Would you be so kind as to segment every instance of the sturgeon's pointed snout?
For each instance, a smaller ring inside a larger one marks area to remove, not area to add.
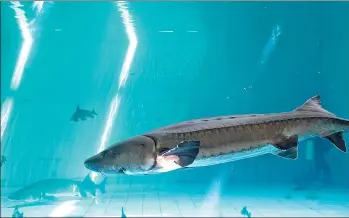
[[[86,168],[92,171],[99,172],[100,172],[100,171],[102,167],[101,165],[102,159],[101,155],[97,154],[98,155],[95,155],[91,157],[86,160],[85,160],[84,164]]]

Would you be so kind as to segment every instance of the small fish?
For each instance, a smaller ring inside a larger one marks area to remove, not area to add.
[[[246,206],[241,210],[241,214],[248,217],[249,218],[251,217],[251,212],[248,211]]]
[[[0,167],[2,167],[2,165],[3,165],[7,162],[7,158],[3,155],[1,155],[1,163]]]
[[[163,173],[179,169],[202,167],[230,162],[271,153],[275,156],[291,160],[298,159],[298,145],[300,141],[313,137],[327,138],[339,151],[346,152],[346,145],[342,133],[349,131],[349,121],[338,117],[322,107],[319,94],[307,100],[302,106],[291,111],[279,113],[235,115],[208,118],[183,122],[158,129],[117,143],[84,161],[85,167],[90,170],[107,174],[126,174],[131,175]]]
[[[95,112],[95,108],[90,111],[91,110],[81,109],[78,104],[76,110],[72,116],[70,120],[74,122],[78,122],[79,120],[84,121],[88,118],[94,118],[94,116],[99,115]]]

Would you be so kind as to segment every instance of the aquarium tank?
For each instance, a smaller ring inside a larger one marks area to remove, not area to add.
[[[349,125],[349,2],[269,2],[200,1],[137,2],[111,1],[107,2],[1,1],[1,217],[241,217],[349,217],[348,133]]]

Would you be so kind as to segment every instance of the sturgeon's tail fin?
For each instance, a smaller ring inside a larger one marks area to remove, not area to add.
[[[94,186],[91,190],[91,184],[93,184],[92,180],[90,178],[88,174],[87,176],[85,176],[84,180],[80,182],[79,183],[79,192],[81,196],[81,197],[86,198],[87,196],[87,192],[92,194],[94,197],[95,193]]]
[[[91,179],[89,174],[87,174],[82,182],[80,182],[79,190],[82,197],[87,197],[87,193],[90,193],[92,196],[96,196],[96,186],[94,182]]]
[[[316,95],[306,101],[302,106],[295,109],[294,111],[314,112],[326,114],[328,116],[332,118],[337,118],[337,116],[323,108],[320,99],[320,95]],[[333,145],[337,148],[343,152],[346,152],[346,145],[343,136],[343,132],[341,131],[335,132],[331,131],[333,132],[325,132],[320,135],[322,137],[327,139],[332,142]],[[349,129],[349,121],[343,120],[344,124],[347,128],[345,129]]]
[[[96,186],[97,190],[98,188],[102,194],[105,194],[106,192],[106,179],[107,181],[106,176],[101,183],[97,185]]]

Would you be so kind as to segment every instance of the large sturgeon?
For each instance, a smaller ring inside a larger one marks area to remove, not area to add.
[[[105,179],[99,184],[95,184],[91,179],[88,174],[83,181],[78,181],[70,179],[50,179],[40,180],[24,187],[10,194],[7,199],[11,201],[36,202],[49,201],[53,200],[57,200],[63,197],[75,197],[80,196],[86,198],[88,193],[94,196],[96,195],[96,190],[99,189],[101,193],[105,193],[105,185],[106,181]]]
[[[150,174],[170,171],[181,168],[208,166],[257,156],[269,153],[288,159],[296,159],[298,154],[298,142],[307,138],[317,136],[329,139],[341,151],[346,152],[346,146],[343,137],[343,132],[349,131],[349,121],[339,118],[322,107],[319,94],[309,99],[301,106],[292,111],[288,112],[269,114],[258,114],[223,116],[184,122],[161,128],[150,132],[115,144],[84,161],[85,167],[93,171],[104,173],[140,174]]]

